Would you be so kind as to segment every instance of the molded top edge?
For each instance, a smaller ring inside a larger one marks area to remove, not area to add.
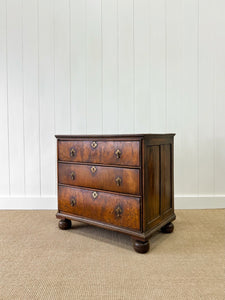
[[[174,133],[156,133],[150,134],[150,133],[148,134],[101,134],[92,134],[74,135],[56,135],[54,136],[58,139],[62,138],[91,138],[112,138],[144,138],[145,136],[160,137],[167,136],[167,137],[177,135]]]

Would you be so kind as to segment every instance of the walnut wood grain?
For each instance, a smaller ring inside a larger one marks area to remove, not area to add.
[[[123,196],[116,194],[109,194],[105,192],[99,192],[82,189],[83,188],[59,186],[58,193],[58,206],[59,210],[65,212],[104,222],[115,225],[130,228],[136,230],[140,230],[140,197],[135,197]],[[75,199],[76,205],[71,205]],[[95,192],[96,196],[92,196]]]
[[[174,211],[174,134],[144,134],[124,135],[63,135],[57,136],[58,186],[58,209],[57,218],[63,219],[58,227],[67,228],[70,223],[64,220],[74,220],[120,232],[130,235],[134,240],[133,249],[139,253],[145,253],[150,249],[148,240],[152,234],[160,229],[165,233],[171,233],[174,227],[171,222],[176,218]]]
[[[87,165],[71,164],[59,163],[58,166],[59,173],[58,177],[59,183],[64,184],[80,186],[106,190],[137,195],[140,194],[139,174],[139,170],[137,169],[120,168],[101,166],[94,166]],[[118,180],[119,177],[122,180]]]
[[[97,140],[89,141],[76,141],[58,141],[58,155],[59,161],[85,162],[90,163],[102,163],[110,165],[117,165],[140,166],[140,160],[139,151],[140,145],[139,141],[101,141]],[[96,145],[94,149],[92,146],[93,141]]]

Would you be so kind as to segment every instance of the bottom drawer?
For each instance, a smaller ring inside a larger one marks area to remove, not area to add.
[[[110,193],[84,189],[75,187],[71,187],[59,186],[58,191],[58,207],[59,211],[67,212],[68,213],[81,216],[92,219],[115,225],[124,227],[136,230],[140,230],[140,198],[138,197],[126,196]]]

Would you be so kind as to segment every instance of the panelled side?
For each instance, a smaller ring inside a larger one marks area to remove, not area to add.
[[[172,167],[171,163],[172,159],[172,149],[171,144],[167,144],[165,145],[160,145],[160,161],[161,161],[160,165],[161,171],[161,212],[163,215],[167,213],[169,211],[168,210],[172,209]]]
[[[145,232],[148,229],[152,220],[157,220],[160,216],[160,159],[160,148],[157,144],[153,146],[145,146],[145,164],[144,168],[145,170],[144,174],[145,178],[144,205],[144,218],[143,223]]]
[[[144,231],[150,230],[168,218],[168,219],[174,214],[173,207],[173,141],[172,137],[169,142],[167,138],[164,142],[161,139],[157,145],[156,139],[152,144],[150,139],[146,144],[145,142],[144,155],[145,158],[144,163],[145,176],[144,181],[144,199],[143,203],[144,207]]]

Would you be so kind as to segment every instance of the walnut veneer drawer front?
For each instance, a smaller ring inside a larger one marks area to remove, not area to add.
[[[58,163],[58,177],[59,183],[63,184],[81,186],[118,192],[138,195],[140,193],[139,176],[139,169],[134,169],[110,167],[102,166],[90,165],[86,165],[66,163]]]
[[[59,187],[58,197],[59,201],[59,210],[73,214],[100,221],[137,230],[141,229],[140,228],[140,201],[138,197],[132,197],[106,193],[107,192],[92,191],[79,188],[72,188],[60,186]]]
[[[86,162],[95,164],[96,163],[109,164],[120,165],[135,166],[139,166],[140,164],[139,147],[140,149],[139,141],[127,141],[123,142],[119,141],[105,141],[92,140],[88,141],[59,141],[58,146],[58,157],[60,161]]]
[[[174,213],[174,134],[138,134],[134,135],[87,135],[57,136],[58,200],[58,211],[56,215],[59,220],[59,229],[71,229],[71,220],[78,221],[116,231],[130,235],[134,241],[133,245],[136,252],[143,253],[147,252],[149,248],[149,238],[157,229],[170,234],[174,228],[172,222],[176,217]]]

